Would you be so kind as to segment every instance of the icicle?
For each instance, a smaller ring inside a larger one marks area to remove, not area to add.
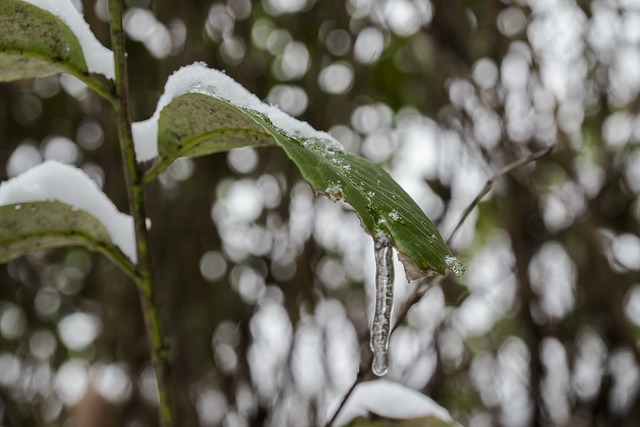
[[[376,282],[376,297],[375,312],[371,330],[370,347],[373,353],[373,359],[372,370],[375,375],[382,376],[386,374],[388,370],[388,354],[391,314],[393,306],[393,284],[394,280],[393,253],[393,249],[388,238],[382,237],[375,240]]]

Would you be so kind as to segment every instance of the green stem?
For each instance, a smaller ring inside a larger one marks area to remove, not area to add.
[[[78,78],[87,85],[87,86],[104,99],[112,103],[115,102],[112,89],[108,83],[98,80],[94,75],[88,74],[73,74]]]
[[[143,173],[136,160],[131,128],[128,100],[128,78],[126,62],[125,39],[122,23],[122,0],[109,0],[111,44],[115,59],[115,98],[112,104],[116,114],[117,128],[123,163],[130,210],[134,220],[139,275],[137,281],[146,331],[150,349],[151,360],[158,387],[160,426],[165,427],[173,427],[175,424],[169,380],[169,367],[167,349],[161,330],[155,299],[152,265],[149,250],[149,240],[145,220],[144,186],[142,178]]]

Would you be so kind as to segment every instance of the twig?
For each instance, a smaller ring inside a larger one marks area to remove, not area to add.
[[[168,373],[168,362],[167,347],[161,329],[155,299],[152,265],[149,250],[149,241],[147,232],[144,193],[143,172],[136,159],[132,135],[128,101],[129,96],[125,46],[125,37],[122,24],[123,0],[109,0],[109,9],[111,44],[115,61],[115,96],[111,102],[116,114],[116,122],[125,177],[129,206],[134,222],[138,264],[137,269],[138,274],[136,282],[139,292],[146,333],[150,349],[150,356],[158,388],[158,402],[160,425],[164,427],[173,427],[175,423]]]
[[[550,145],[550,146],[519,159],[504,167],[490,178],[474,199],[463,212],[453,231],[451,233],[446,242],[448,246],[450,246],[454,238],[468,216],[471,212],[488,193],[497,182],[513,171],[551,152],[555,145]]]
[[[457,223],[447,240],[448,247],[451,242],[470,213],[475,207],[497,182],[513,171],[549,153],[555,147],[552,145],[542,150],[530,154],[504,167],[490,178],[485,185],[463,213]],[[408,314],[411,308],[419,302],[429,290],[437,286],[443,282],[446,277],[445,275],[439,275],[425,278],[416,286],[414,291],[410,297],[406,300],[397,316],[392,329],[391,334],[400,326]],[[366,380],[370,377],[370,370],[373,357],[371,354],[366,361],[360,365],[358,373],[354,382],[346,393],[330,419],[324,427],[331,427],[358,385]]]

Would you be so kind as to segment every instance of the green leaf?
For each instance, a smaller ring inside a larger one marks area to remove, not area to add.
[[[175,98],[171,103],[169,107],[162,110],[158,126],[158,141],[159,161],[153,168],[157,171],[164,170],[179,157],[195,157],[247,146],[264,146],[277,144],[272,135],[249,115],[245,114],[229,103],[210,96],[197,93],[191,93]]]
[[[426,271],[432,269],[443,274],[447,268],[456,268],[455,260],[434,225],[407,193],[381,168],[362,158],[347,152],[328,134],[314,130],[309,126],[290,117],[273,107],[267,106],[228,76],[199,63],[180,69],[169,78],[155,113],[149,120],[133,124],[137,158],[141,161],[157,158],[156,163],[144,174],[144,183],[151,182],[179,157],[193,157],[225,151],[239,147],[277,145],[284,149],[289,158],[297,165],[306,181],[317,191],[336,201],[341,200],[352,206],[360,217],[363,227],[375,238],[385,236],[393,242],[410,280],[424,276]]]
[[[280,145],[300,170],[304,178],[313,188],[334,200],[343,200],[354,208],[368,232],[374,236],[385,235],[392,240],[408,270],[423,271],[431,268],[440,273],[451,267],[451,254],[435,226],[413,200],[391,177],[386,171],[363,158],[344,151],[332,150],[331,142],[318,139],[302,141],[286,134],[283,130],[276,128],[266,116],[256,111],[240,108],[224,100],[200,93],[186,93],[175,98],[161,111],[158,123],[158,144],[159,160],[146,174],[145,181],[149,182],[165,169],[178,157],[198,156],[246,146]],[[421,274],[412,274],[410,279],[418,278]]]
[[[0,81],[10,81],[64,72],[80,76],[88,76],[88,70],[79,41],[68,26],[52,14],[31,4],[16,0],[0,0]]]
[[[415,202],[389,174],[380,167],[359,156],[343,151],[332,151],[320,140],[302,142],[278,132],[269,122],[264,122],[264,127],[270,127],[277,141],[298,167],[306,181],[310,183],[313,188],[334,200],[343,200],[354,208],[369,233],[376,237],[383,235],[389,237],[398,251],[402,254],[400,258],[405,265],[410,280],[420,276],[416,270],[425,271],[432,268],[443,275],[453,259],[449,250],[435,226]]]
[[[66,20],[73,23],[73,30],[63,20],[46,10],[20,0],[0,0],[0,82],[45,76],[50,74],[65,73],[73,75],[85,83],[94,91],[107,100],[113,101],[113,85],[108,79],[113,79],[113,54],[100,44],[69,0],[51,0],[51,7],[55,7]]]
[[[82,246],[90,250],[102,252],[125,271],[129,274],[133,274],[133,270],[123,254],[112,242],[109,234],[102,224],[93,216],[85,212],[73,209],[68,205],[58,202],[30,202],[0,206],[0,262],[4,263],[29,253],[43,249],[70,246]]]

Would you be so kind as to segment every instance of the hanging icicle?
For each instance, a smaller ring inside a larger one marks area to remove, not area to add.
[[[371,334],[370,347],[373,353],[373,357],[372,370],[375,375],[382,376],[387,373],[389,364],[388,355],[391,317],[393,305],[393,287],[394,281],[393,248],[388,238],[384,237],[380,237],[375,239],[376,283],[376,298],[374,318],[371,329]]]

